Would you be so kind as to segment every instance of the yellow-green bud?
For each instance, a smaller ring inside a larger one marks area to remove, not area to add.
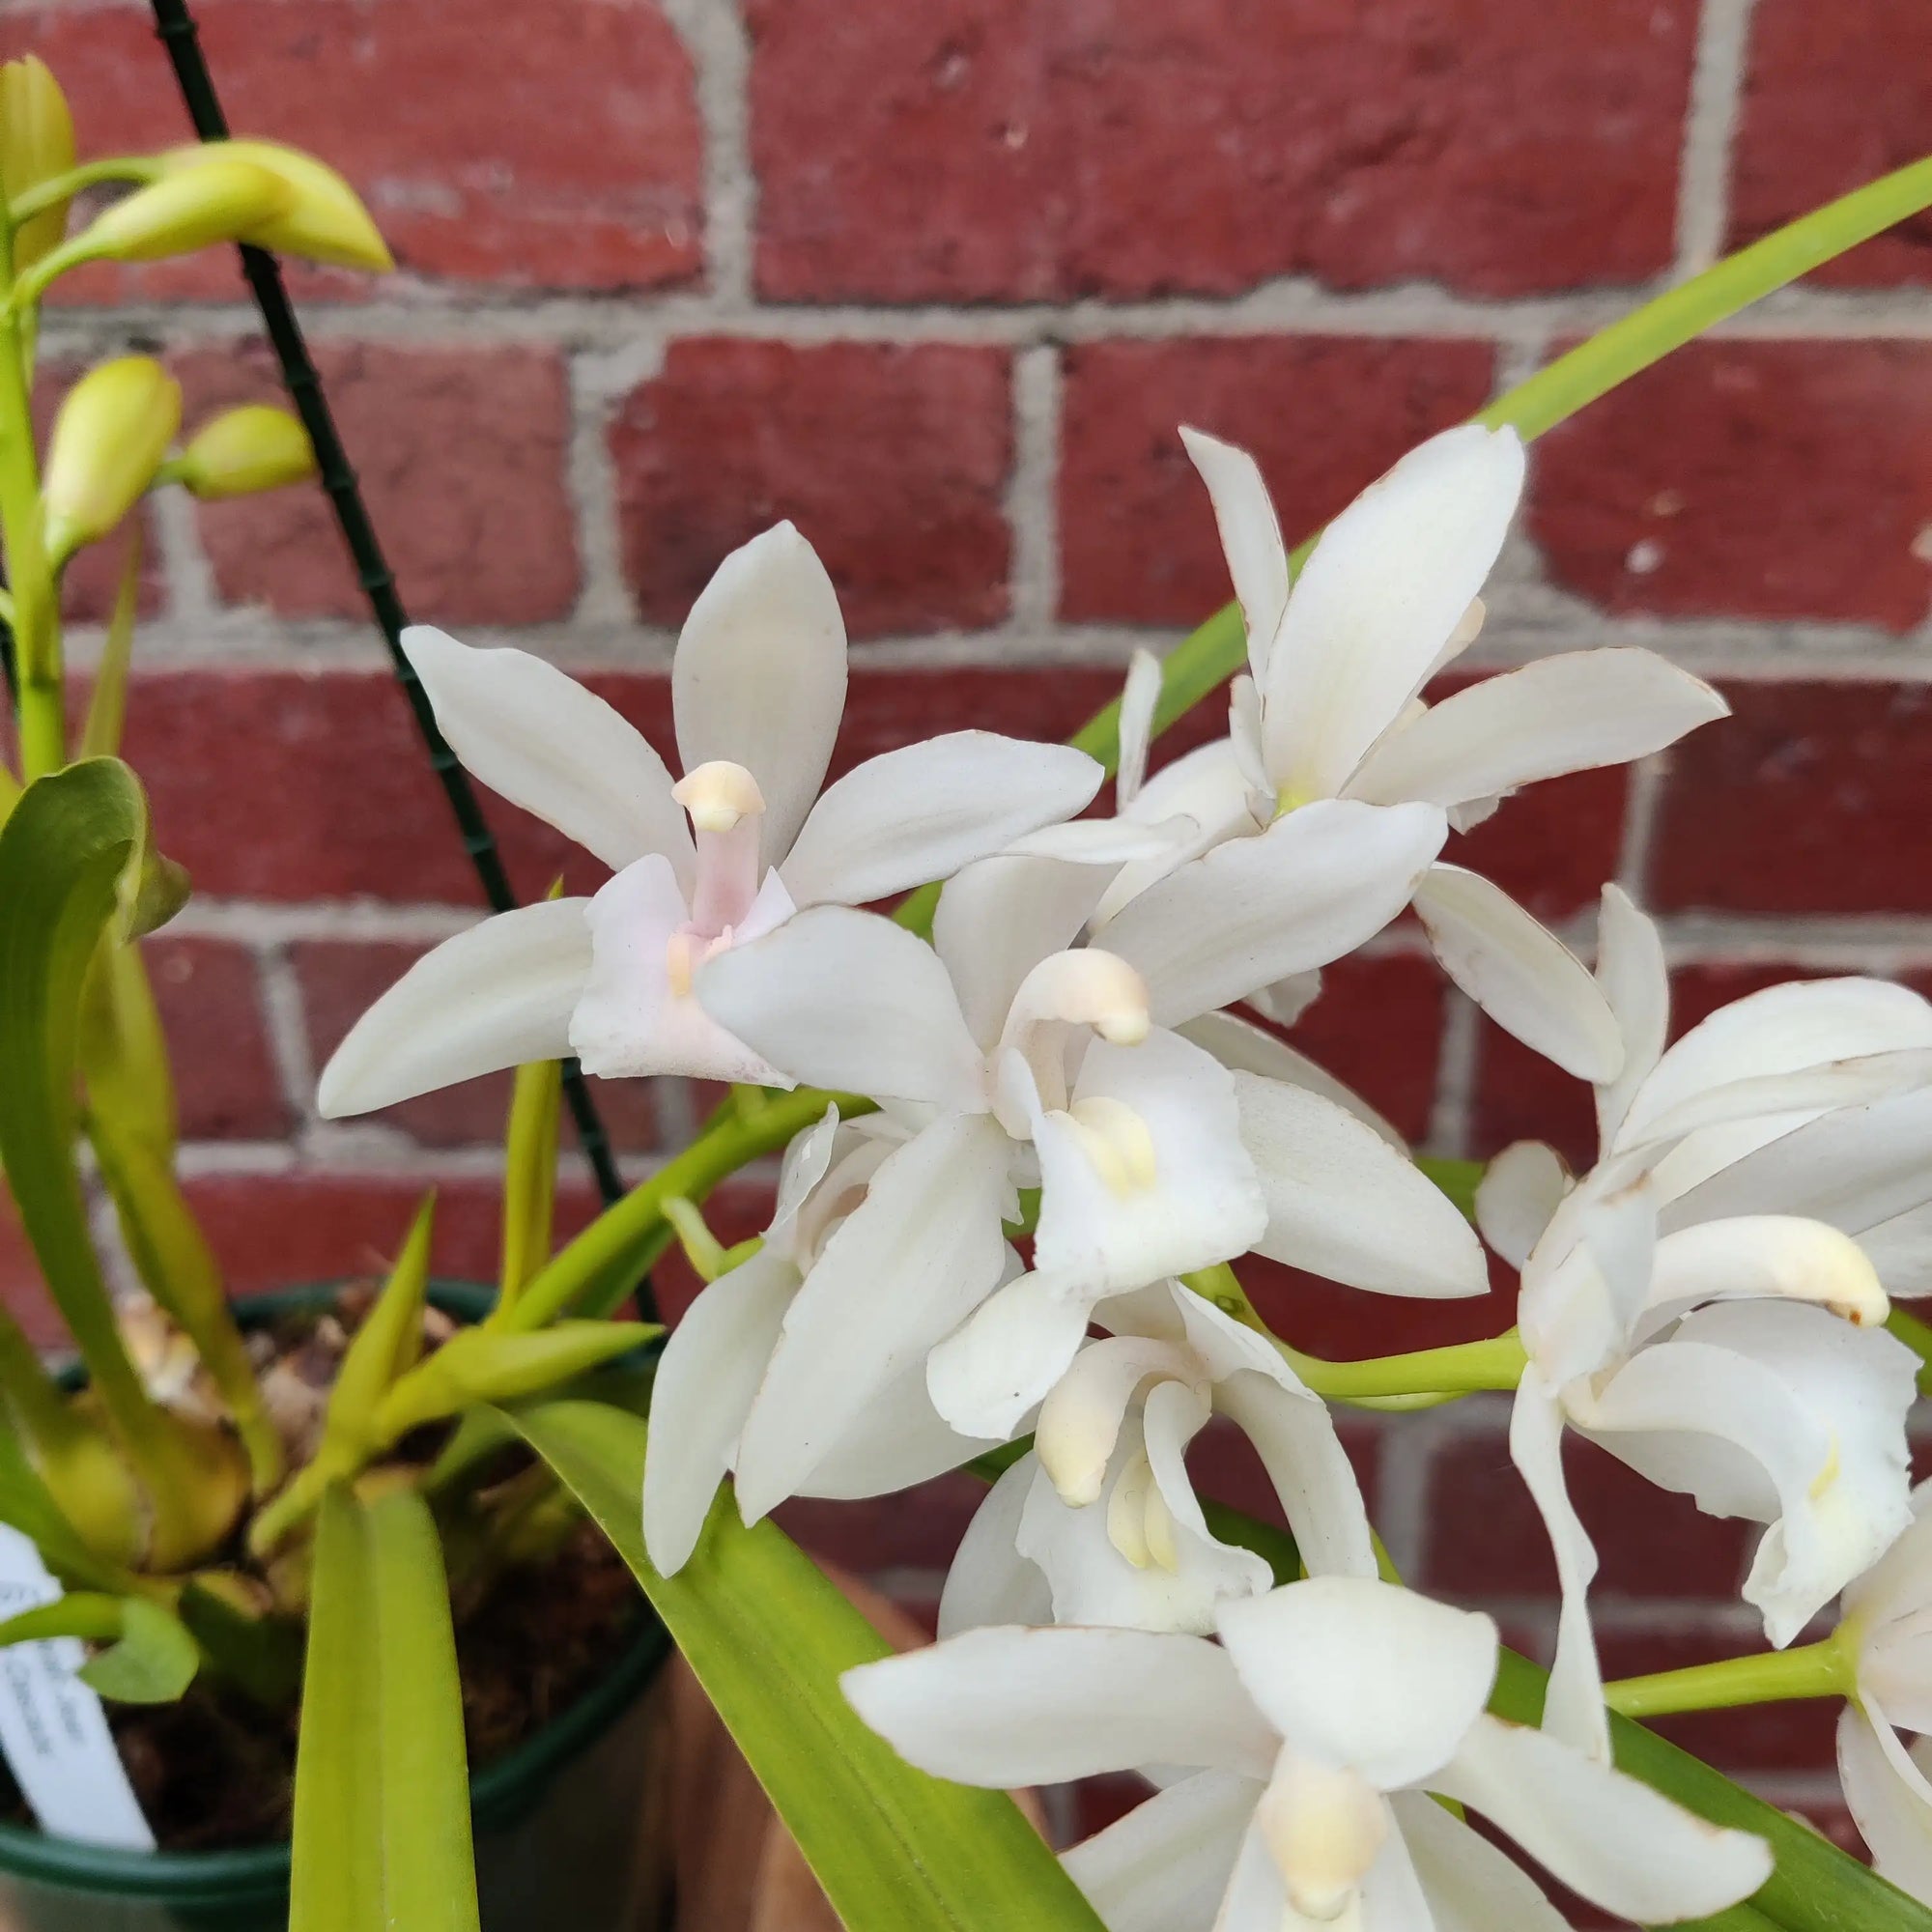
[[[199,165],[167,174],[125,196],[105,210],[73,243],[75,259],[149,260],[186,253],[212,243],[248,239],[293,202],[293,191],[279,173],[215,150],[196,150],[204,157]]]
[[[34,55],[0,65],[0,189],[11,202],[43,183],[71,170],[76,162],[72,125],[66,99],[49,70]],[[14,234],[14,264],[16,273],[57,247],[65,235],[69,198],[63,198],[23,222]]]
[[[197,497],[214,499],[271,490],[302,480],[316,472],[316,460],[308,436],[299,421],[288,412],[267,405],[246,405],[226,412],[202,426],[171,466],[170,473]]]
[[[43,494],[47,550],[57,563],[112,529],[152,483],[180,427],[182,403],[179,384],[150,356],[128,356],[101,363],[84,375],[63,400],[51,437]]]
[[[344,179],[321,160],[299,150],[265,140],[237,139],[213,148],[196,147],[172,151],[160,158],[164,175],[205,164],[213,152],[258,166],[277,176],[290,192],[287,203],[242,239],[275,251],[339,267],[384,273],[394,268],[393,258],[359,197]]]

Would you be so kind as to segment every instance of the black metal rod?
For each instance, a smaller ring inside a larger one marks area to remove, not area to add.
[[[400,643],[407,616],[273,254],[243,243],[239,249],[242,265],[293,402],[315,449],[321,480],[377,623],[480,883],[493,911],[508,911],[518,902],[469,779],[437,726],[431,704]],[[230,133],[186,0],[151,0],[158,36],[166,48],[183,99],[198,135],[205,141],[225,140]],[[626,1193],[601,1120],[575,1061],[564,1063],[564,1091],[580,1142],[607,1206]],[[637,1289],[640,1312],[649,1320],[654,1313],[648,1276]]]

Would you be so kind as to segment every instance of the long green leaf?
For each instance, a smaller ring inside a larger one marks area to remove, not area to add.
[[[445,1581],[434,1523],[419,1494],[400,1489],[365,1505],[338,1486],[323,1501],[317,1543],[295,1801],[290,1932],[478,1932],[460,1689]]]
[[[851,1932],[1098,1932],[1098,1919],[1008,1796],[943,1783],[914,1770],[860,1721],[838,1687],[843,1669],[886,1655],[887,1646],[830,1581],[769,1520],[746,1530],[726,1495],[720,1498],[693,1559],[674,1578],[656,1573],[641,1547],[639,1510],[646,1428],[641,1418],[593,1403],[558,1401],[514,1413],[510,1419],[582,1502],[633,1570]]]
[[[123,1345],[92,1242],[74,1152],[77,1050],[82,989],[91,964],[116,912],[122,881],[146,845],[146,804],[131,772],[116,760],[92,758],[31,784],[0,833],[0,1162],[45,1279],[86,1362],[92,1386],[142,1480],[154,1516],[153,1555],[163,1568],[186,1559],[222,1532],[232,1512],[183,1431],[150,1401]]]

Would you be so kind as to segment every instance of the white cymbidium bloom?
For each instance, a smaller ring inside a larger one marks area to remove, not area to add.
[[[1100,1303],[1093,1313],[1109,1336],[1087,1343],[1039,1406],[1033,1449],[1004,1473],[965,1532],[938,1608],[941,1636],[983,1623],[1053,1622],[1209,1633],[1221,1599],[1265,1593],[1273,1584],[1265,1560],[1212,1536],[1186,1470],[1187,1446],[1215,1413],[1226,1416],[1248,1435],[1269,1473],[1307,1566],[1313,1574],[1376,1576],[1376,1557],[1362,1496],[1324,1404],[1306,1390],[1266,1340],[1179,1284],[1168,1283]]]
[[[1728,709],[1713,689],[1646,649],[1612,647],[1553,656],[1488,679],[1427,707],[1418,693],[1477,636],[1483,612],[1478,593],[1499,552],[1522,484],[1523,455],[1515,432],[1468,425],[1442,433],[1412,450],[1326,526],[1291,589],[1286,548],[1259,469],[1243,451],[1190,429],[1180,432],[1209,493],[1246,628],[1250,675],[1236,682],[1230,738],[1181,758],[1142,786],[1125,812],[1147,823],[1183,813],[1197,823],[1199,862],[1174,868],[1180,850],[1125,867],[1096,910],[1095,941],[1137,962],[1143,923],[1184,931],[1200,904],[1249,892],[1268,867],[1262,851],[1318,805],[1335,801],[1427,808],[1463,829],[1525,783],[1652,753]],[[1520,995],[1525,974],[1547,980],[1540,928],[1494,886],[1457,867],[1435,866],[1418,883],[1416,905],[1445,968],[1499,1023],[1579,1077],[1608,1081],[1617,1074],[1618,1032],[1585,973],[1557,987],[1556,1003],[1525,1006]],[[1267,997],[1271,1016],[1286,1020],[1313,992],[1304,968]]]
[[[1185,969],[1155,984],[1100,949],[1063,951],[1083,923],[1099,868],[1039,858],[996,858],[965,869],[942,895],[931,948],[888,920],[841,908],[817,908],[705,967],[698,996],[723,1025],[795,1078],[880,1100],[920,1131],[880,1168],[867,1202],[806,1281],[740,1446],[739,1503],[753,1517],[786,1494],[791,1472],[810,1463],[839,1413],[869,1399],[873,1373],[934,1350],[928,1379],[939,1411],[966,1435],[1005,1439],[1072,1360],[1094,1301],[1255,1250],[1363,1286],[1406,1294],[1474,1294],[1488,1286],[1480,1247],[1441,1194],[1376,1132],[1320,1093],[1236,1072],[1150,1016],[1164,994],[1184,1018],[1204,1011],[1212,992]],[[1033,1271],[1000,1290],[1002,1215],[1017,1216],[1017,1189],[1039,1187]],[[1333,906],[1305,909],[1343,945],[1350,931]],[[1273,918],[1292,928],[1304,910],[1290,904]]]
[[[1560,1881],[1610,1913],[1650,1924],[1717,1913],[1753,1892],[1771,1873],[1771,1853],[1760,1838],[1709,1826],[1657,1792],[1541,1733],[1486,1715],[1499,1648],[1493,1623],[1369,1578],[1323,1577],[1219,1606],[1220,1646],[1199,1635],[1087,1627],[982,1629],[847,1672],[841,1682],[860,1716],[919,1768],[959,1781],[1001,1788],[1154,1765],[1192,1771],[1065,1858],[1066,1867],[1113,1932],[1435,1932],[1438,1927],[1560,1932],[1563,1922],[1520,1869],[1427,1795],[1435,1792],[1479,1811]]]
[[[774,1215],[757,1251],[703,1289],[671,1331],[652,1379],[651,1439],[643,1489],[643,1534],[650,1560],[665,1576],[677,1573],[695,1548],[721,1480],[733,1466],[738,1439],[781,1335],[788,1310],[807,1275],[867,1195],[873,1177],[905,1137],[882,1118],[842,1125],[835,1109],[794,1140],[784,1156]],[[849,1419],[815,1467],[793,1477],[792,1492],[838,1499],[875,1495],[917,1485],[994,1444],[960,1436],[936,1414],[926,1393],[923,1363],[916,1361]]]
[[[326,1117],[362,1112],[500,1067],[575,1054],[593,1075],[680,1074],[776,1085],[783,1076],[705,1015],[690,993],[703,960],[773,928],[801,905],[868,902],[940,876],[1082,809],[1099,786],[1101,768],[1081,752],[975,731],[955,732],[871,758],[820,792],[843,711],[847,679],[845,632],[832,584],[810,545],[783,523],[728,555],[694,606],[676,647],[671,692],[683,778],[675,783],[654,748],[608,703],[543,660],[514,649],[472,649],[423,626],[405,632],[403,644],[452,750],[482,783],[550,823],[614,871],[594,897],[553,900],[491,918],[428,953],[360,1019],[322,1075],[319,1106]]]
[[[1564,1596],[1548,1722],[1599,1753],[1608,1747],[1584,1599],[1596,1556],[1564,1487],[1560,1439],[1568,1423],[1660,1485],[1692,1496],[1701,1510],[1766,1523],[1744,1592],[1779,1646],[1887,1548],[1908,1520],[1905,1421],[1915,1391],[1916,1357],[1882,1329],[1888,1297],[1855,1235],[1932,1197],[1932,1007],[1902,987],[1859,979],[1774,986],[1719,1010],[1664,1052],[1668,986],[1656,929],[1614,887],[1605,891],[1598,974],[1628,1041],[1626,1073],[1597,1093],[1604,1151],[1595,1169],[1573,1185],[1548,1148],[1521,1142],[1493,1161],[1478,1197],[1478,1220],[1492,1246],[1520,1268],[1520,1323],[1530,1360],[1517,1397],[1510,1446],[1553,1539]]]
[[[1932,1488],[1922,1486],[1914,1493],[1915,1520],[1877,1566],[1846,1593],[1838,1636],[1855,1660],[1856,1695],[1840,1716],[1836,1752],[1847,1804],[1881,1875],[1924,1902],[1932,1903]],[[1919,1734],[1909,1747],[1899,1732]]]

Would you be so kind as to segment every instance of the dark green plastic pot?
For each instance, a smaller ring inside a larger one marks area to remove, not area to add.
[[[522,1746],[477,1773],[470,1787],[483,1932],[598,1932],[634,1923],[658,1886],[642,1845],[652,1713],[645,1693],[671,1646],[661,1623],[641,1609],[639,1631],[609,1675]],[[284,1932],[289,1917],[290,1847],[286,1843],[230,1851],[140,1853],[92,1845],[0,1822],[0,1924],[10,1932]],[[337,1289],[318,1286],[249,1296],[237,1304],[245,1327],[331,1300]],[[440,1282],[430,1290],[435,1305],[460,1320],[476,1321],[491,1303],[488,1290]]]

